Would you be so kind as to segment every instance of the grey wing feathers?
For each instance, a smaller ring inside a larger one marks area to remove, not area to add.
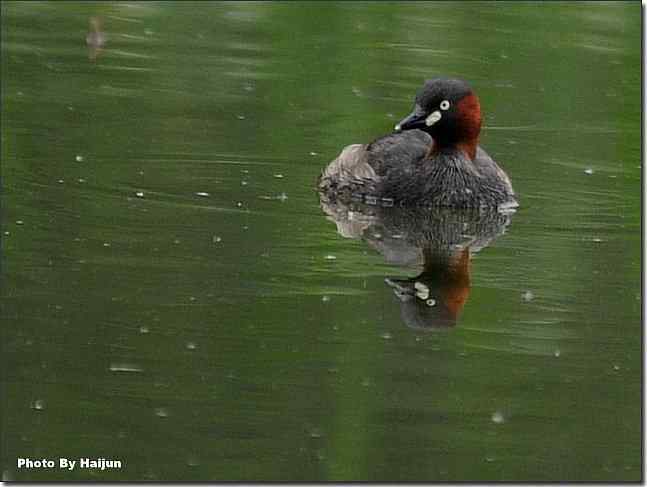
[[[320,176],[319,185],[320,189],[325,190],[330,190],[342,188],[352,189],[354,187],[372,185],[379,179],[375,171],[368,163],[366,155],[366,146],[362,144],[353,144],[344,148],[337,158],[328,165]]]

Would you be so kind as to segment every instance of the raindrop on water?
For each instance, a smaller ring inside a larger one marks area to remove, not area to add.
[[[309,434],[311,438],[320,438],[324,435],[323,434],[319,429],[312,429]]]
[[[143,370],[141,367],[135,364],[127,363],[112,363],[109,367],[109,371],[114,372],[142,372]]]
[[[501,412],[497,411],[493,413],[491,417],[492,422],[496,423],[497,424],[501,424],[505,422],[505,418],[503,414]]]
[[[45,409],[45,404],[44,400],[40,399],[37,399],[33,401],[31,405],[31,408],[38,411],[41,411]]]
[[[155,414],[156,416],[161,418],[165,418],[169,416],[169,413],[167,409],[165,408],[155,408]]]
[[[534,294],[530,291],[524,291],[521,296],[522,300],[526,301],[527,302],[532,301],[534,298]]]

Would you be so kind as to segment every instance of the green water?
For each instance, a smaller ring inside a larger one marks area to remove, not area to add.
[[[2,312],[3,316],[2,469],[5,480],[323,480],[454,481],[641,480],[641,294],[640,3],[167,3],[2,3]],[[347,144],[367,141],[386,132],[411,109],[413,95],[424,79],[440,75],[467,78],[480,96],[485,119],[481,143],[509,174],[522,205],[503,231],[472,255],[468,294],[454,327],[431,331],[407,326],[400,301],[384,277],[412,278],[421,268],[392,264],[368,236],[341,234],[323,212],[314,189],[317,174]],[[102,458],[121,460],[121,470],[17,469],[17,458]],[[109,39],[101,52],[90,52],[85,40],[91,16],[100,16]]]

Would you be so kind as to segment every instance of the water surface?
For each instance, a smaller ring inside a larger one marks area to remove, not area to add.
[[[641,480],[640,3],[507,3],[138,3],[2,2],[2,63],[3,471],[6,478],[20,480],[323,480],[454,481]],[[420,254],[403,263],[387,259],[374,234],[342,232],[327,217],[313,188],[319,171],[347,144],[367,141],[390,130],[411,108],[413,95],[424,79],[440,75],[465,77],[479,94],[484,114],[482,145],[509,172],[522,207],[458,268],[470,271],[467,292],[451,326],[429,330],[409,326],[394,284],[422,273]],[[120,458],[122,470],[17,470],[16,458]],[[100,17],[107,41],[93,50],[85,44],[91,17]]]

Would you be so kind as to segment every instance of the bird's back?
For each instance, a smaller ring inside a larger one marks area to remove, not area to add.
[[[370,195],[375,194],[380,183],[394,169],[414,168],[430,152],[432,145],[432,140],[430,136],[420,130],[413,130],[405,132],[390,134],[379,138],[368,144],[355,144],[345,147],[337,158],[328,165],[319,178],[319,189],[324,192],[337,197]]]

